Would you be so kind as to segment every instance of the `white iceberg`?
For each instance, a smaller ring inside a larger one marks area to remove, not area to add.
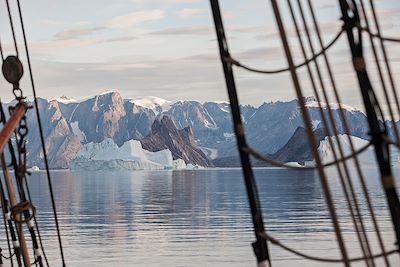
[[[325,139],[321,141],[318,150],[321,159],[324,164],[329,163],[334,161],[334,156],[332,148],[327,136]],[[344,157],[351,155],[352,153],[348,135],[340,135],[337,137],[332,137],[332,142],[337,152],[337,157],[342,158],[339,153],[338,146],[338,141],[342,145]],[[360,161],[366,163],[370,163],[374,162],[374,156],[372,146],[358,156]],[[368,144],[370,142],[368,141],[354,136],[350,136],[355,150],[357,151]]]
[[[100,143],[90,143],[83,145],[72,162],[70,168],[73,170],[147,170],[182,169],[186,168],[185,162],[181,159],[173,160],[171,151],[168,149],[156,152],[151,152],[143,149],[140,141],[134,140],[130,140],[126,142],[120,147],[111,139],[106,139]]]

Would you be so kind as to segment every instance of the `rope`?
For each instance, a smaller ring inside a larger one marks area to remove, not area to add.
[[[356,27],[362,31],[363,31],[369,34],[371,37],[376,38],[383,41],[392,42],[396,42],[400,43],[400,38],[390,37],[384,37],[379,34],[380,33],[375,33],[371,32],[371,30],[367,28],[369,27],[364,27],[358,24],[356,24]]]
[[[6,217],[7,209],[7,201],[5,197],[5,194],[3,186],[2,181],[0,181],[0,192],[1,196],[0,197],[3,213],[3,220],[6,233],[7,245],[10,257],[11,258],[12,256],[10,240],[10,235],[9,230],[7,226],[7,221]],[[14,266],[12,259],[10,262],[12,267]],[[1,255],[2,257],[6,257],[2,254]],[[0,100],[0,104],[1,106],[1,102]]]
[[[390,83],[392,91],[393,96],[395,100],[396,105],[398,114],[400,115],[400,103],[394,80],[392,73],[392,72],[388,58],[385,45],[382,39],[380,41],[380,45],[384,60],[386,68]],[[374,20],[376,29],[378,34],[381,35],[381,32],[379,23],[378,18],[376,14],[374,2],[370,0],[369,2],[370,4]],[[390,101],[386,104],[390,105]]]
[[[12,32],[12,34],[14,42],[15,49],[17,57],[19,57],[18,44],[17,46],[16,36],[14,28],[13,20],[12,18],[9,2],[9,0],[6,0],[6,2],[8,13],[10,24]]]
[[[340,180],[340,181],[352,220],[363,255],[366,257],[371,254],[370,248],[363,221],[359,208],[357,199],[347,164],[347,162],[343,162],[342,169],[339,165],[336,165]],[[324,79],[317,60],[314,63],[318,75],[318,79],[322,90],[324,99],[329,103],[328,96],[325,85],[325,79]],[[305,18],[302,6],[300,1],[297,1],[304,27],[305,27],[307,39],[312,53],[314,54],[314,48]],[[312,16],[319,43],[321,47],[324,47],[314,13],[311,3],[308,1],[310,12]],[[328,108],[328,113],[330,121],[330,125],[334,125],[332,128],[336,137],[339,134],[336,126],[337,125],[335,117],[332,111]],[[344,150],[342,146],[342,142],[339,138],[337,141],[337,146],[340,157],[344,158]],[[340,104],[339,103],[340,115],[340,122],[346,124],[346,118]],[[323,58],[327,66],[327,69],[332,79],[332,75],[326,54],[324,52]],[[331,139],[330,141],[335,159],[337,159],[336,151],[336,147],[332,145]],[[373,262],[366,261],[367,266],[375,266]],[[336,87],[332,81],[332,86],[336,95]],[[347,130],[346,133],[351,142],[350,134]],[[357,161],[357,155],[353,158]],[[353,154],[354,150],[352,150]]]
[[[21,254],[20,247],[15,245],[17,241],[17,237],[15,233],[14,226],[11,220],[10,216],[7,216],[7,221],[12,241],[13,241],[13,246],[14,254],[16,254],[16,257],[18,266],[22,266],[21,259]],[[8,202],[5,193],[3,183],[4,182],[0,181],[0,188],[2,196],[3,206],[3,216],[5,220],[6,218],[5,213],[9,213]],[[8,140],[8,145],[11,157],[11,164],[12,166],[16,166],[15,152],[11,140]],[[6,118],[2,103],[0,99],[0,115],[2,124],[5,125],[6,123]],[[14,263],[11,259],[11,267],[13,267]],[[7,226],[6,228],[6,234],[7,232]],[[9,246],[9,251],[10,249],[10,244]]]
[[[373,207],[370,197],[369,192],[367,188],[364,175],[359,161],[357,157],[354,157],[354,162],[362,189],[364,197],[365,197],[370,214],[378,240],[381,249],[384,254],[385,250],[382,238]],[[329,60],[327,55],[324,55],[324,58],[329,77],[334,94],[335,100],[339,105],[340,113],[345,131],[348,137],[348,141],[350,145],[351,151],[354,152],[355,148],[352,140],[350,136],[350,131],[348,123],[343,109],[341,109],[342,103],[336,84],[330,64]],[[349,172],[347,168],[346,164],[344,164],[346,174],[348,178],[348,183],[356,206],[356,210],[358,214],[357,218],[355,218],[359,220],[363,235],[369,254],[371,254],[370,246],[369,244],[367,235],[364,228],[363,222],[362,215],[359,210],[358,200],[353,187]],[[311,1],[308,1],[310,11],[317,34],[318,39],[320,47],[323,47],[323,42],[321,36],[321,31],[320,31],[314,9]],[[347,31],[350,22],[349,20],[345,20],[346,29]],[[390,266],[388,259],[385,257],[386,266]],[[329,102],[327,94],[325,101]],[[375,264],[372,260],[372,264],[375,265]]]
[[[387,88],[381,65],[379,59],[373,38],[370,35],[369,41],[370,39],[370,43],[373,53],[379,76],[384,94],[385,99],[387,104],[388,104],[388,109],[390,117],[393,127],[395,135],[397,139],[397,142],[400,142],[400,139],[399,132],[396,126],[395,121],[394,113],[392,107],[390,103],[390,99]],[[360,1],[361,7],[361,9],[365,18],[367,18],[367,13],[363,1]],[[368,20],[365,20],[366,27],[369,31],[370,28]]]
[[[371,254],[370,248],[364,226],[362,216],[360,213],[357,198],[351,180],[351,176],[346,162],[342,162],[343,169],[338,165],[336,165],[343,191],[356,233],[362,252],[365,257]],[[312,54],[315,54],[315,50],[307,22],[305,16],[301,2],[297,0],[298,7],[306,34],[307,40]],[[314,63],[324,100],[328,103],[330,103],[325,82],[319,63],[316,60]],[[324,47],[312,5],[310,1],[308,1],[309,10],[313,21],[317,37],[321,48]],[[339,134],[335,117],[331,109],[328,109],[328,115],[335,137]],[[337,90],[333,81],[333,77],[326,53],[323,53],[323,58],[327,68],[332,85],[333,90],[337,95]],[[337,138],[337,147],[340,157],[344,158],[344,151],[341,140]],[[338,101],[341,115],[339,121],[343,124],[347,124],[345,115],[340,103]],[[332,143],[332,141],[329,137],[329,141],[333,151],[334,159],[337,160],[338,156],[335,147]],[[367,266],[374,266],[374,262],[366,261]],[[320,95],[316,91],[317,96]],[[348,131],[345,133],[349,135]],[[351,143],[351,138],[349,136],[350,141]]]
[[[34,97],[35,107],[39,131],[42,147],[46,172],[51,200],[56,228],[60,252],[61,257],[62,265],[64,267],[66,266],[65,261],[62,243],[61,236],[60,228],[57,214],[54,194],[53,190],[52,181],[50,175],[49,166],[45,144],[45,141],[43,131],[43,127],[41,122],[39,108],[33,75],[29,52],[25,30],[22,14],[21,8],[19,0],[17,0],[18,9],[20,21],[23,37],[25,50],[27,57],[27,61],[29,72],[30,80]]]
[[[282,244],[282,243],[271,236],[264,232],[258,234],[266,240],[271,242],[273,244],[285,250],[303,258],[310,260],[322,262],[339,263],[341,263],[345,261],[342,259],[325,258],[314,256],[308,255],[295,249],[291,248],[286,245]],[[382,257],[386,257],[396,253],[400,251],[398,249],[394,249],[387,252],[373,255],[367,258],[365,257],[361,257],[351,258],[347,260],[350,262],[354,262],[361,261],[369,259],[373,259]]]
[[[344,22],[345,21],[349,27],[346,28],[346,31],[353,61],[353,66],[356,73],[367,115],[369,125],[371,132],[372,140],[374,144],[376,157],[379,165],[382,183],[384,185],[384,177],[391,177],[391,170],[389,158],[389,146],[383,142],[382,135],[387,134],[387,129],[385,124],[381,124],[378,118],[378,113],[381,120],[384,121],[382,110],[377,99],[367,72],[363,55],[362,36],[362,32],[359,30],[356,34],[353,30],[354,24],[360,21],[356,3],[352,1],[351,6],[344,0],[339,1]],[[400,204],[398,198],[397,193],[395,188],[385,188],[384,189],[388,202],[391,215],[394,226],[397,242],[400,238],[400,217],[399,208]],[[372,216],[375,227],[377,227],[376,219]],[[378,236],[380,244],[383,244],[380,237]],[[353,17],[348,17],[350,12]],[[365,186],[362,183],[363,191]],[[373,214],[371,211],[371,217]],[[380,233],[376,231],[378,235]]]
[[[321,158],[318,153],[316,141],[314,134],[313,134],[310,116],[305,106],[304,97],[302,90],[293,60],[292,53],[290,49],[289,44],[277,1],[278,0],[271,0],[276,22],[278,27],[282,43],[290,70],[290,72],[295,91],[298,99],[300,108],[307,134],[315,159],[321,183],[325,198],[335,231],[338,244],[346,266],[349,266],[348,255],[344,242],[338,218],[336,212],[329,186],[326,174],[322,166]]]
[[[0,181],[0,198],[3,214],[3,220],[6,233],[7,245],[9,253],[10,256],[12,254],[11,249],[10,238],[9,228],[8,230],[7,223],[6,214],[8,213],[8,209],[7,205],[8,205],[2,181]],[[3,105],[1,99],[0,100],[0,121],[4,123],[6,119],[2,105]],[[14,266],[12,259],[10,262],[12,267]],[[13,230],[11,229],[10,229],[11,232]],[[0,252],[1,254],[1,250],[0,248]],[[3,254],[0,255],[3,256]]]
[[[0,40],[0,53],[2,61],[4,62],[4,55],[2,46],[1,37]]]
[[[289,67],[273,70],[264,70],[253,68],[241,63],[237,60],[231,57],[225,59],[225,61],[232,64],[236,66],[252,72],[264,74],[276,74],[289,71]],[[301,68],[302,67],[314,61],[320,56],[332,47],[339,39],[344,32],[344,28],[342,27],[340,31],[336,34],[332,41],[318,53],[312,56],[311,58],[307,59],[303,62],[301,64],[295,65],[295,69]]]
[[[47,267],[50,267],[49,262],[45,251],[44,248],[39,226],[35,215],[33,218],[35,225],[35,229],[36,229],[39,242]],[[31,203],[32,201],[32,199],[29,185],[27,179],[24,179],[26,189],[27,189],[28,198]]]
[[[276,161],[265,156],[249,146],[246,146],[248,147],[242,149],[246,152],[250,154],[257,159],[263,161],[272,165],[276,167],[282,167],[291,169],[302,170],[314,170],[318,168],[315,166],[301,166],[303,167],[289,165],[282,162]],[[367,142],[369,143],[365,145],[353,153],[350,154],[342,158],[323,164],[322,167],[327,167],[338,164],[353,158],[367,150],[372,144],[371,142]]]
[[[36,213],[36,209],[30,201],[23,201],[15,206],[11,207],[11,218],[14,222],[19,223],[26,223],[30,221],[34,217]],[[32,214],[28,216],[23,219],[17,219],[18,215],[24,214],[25,213],[30,210],[32,210]]]
[[[253,226],[253,228],[256,240],[252,245],[258,263],[262,264],[271,265],[267,242],[257,235],[258,232],[264,232],[264,227],[261,205],[259,200],[259,196],[250,159],[248,154],[241,150],[241,148],[246,147],[246,140],[244,132],[244,127],[241,116],[240,109],[233,72],[231,64],[228,64],[223,58],[230,58],[229,50],[221,15],[218,0],[210,0],[218,42],[220,57],[223,67],[226,85],[230,102],[231,111],[237,143],[239,151],[245,185],[249,203]]]
[[[9,256],[4,256],[2,253],[1,256],[2,258],[7,259],[12,259],[12,257],[14,257],[16,255],[15,252],[13,253]],[[9,262],[14,263],[12,261]]]

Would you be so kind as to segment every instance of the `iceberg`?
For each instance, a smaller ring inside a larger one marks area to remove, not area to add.
[[[334,161],[334,157],[333,153],[332,148],[328,140],[328,137],[324,137],[326,138],[320,142],[318,149],[321,159],[324,164]],[[342,144],[344,156],[348,156],[352,154],[348,136],[343,134],[336,137],[332,137],[332,141],[335,148],[337,152],[338,150],[337,148],[338,144],[338,140]],[[365,151],[359,155],[359,161],[366,163],[371,163],[375,160],[372,146]],[[369,141],[354,136],[350,136],[354,146],[355,150],[357,150],[367,145]],[[340,158],[339,151],[337,156]]]
[[[126,142],[120,147],[111,139],[109,138],[99,143],[93,143],[93,142],[83,145],[72,162],[70,168],[72,170],[88,170],[92,171],[99,170],[157,170],[172,169],[174,170],[186,168],[186,163],[181,159],[173,160],[171,151],[167,149],[155,152],[151,152],[143,149],[141,142],[136,140],[130,140]]]

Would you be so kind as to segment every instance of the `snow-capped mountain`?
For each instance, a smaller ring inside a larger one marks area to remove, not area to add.
[[[173,155],[181,150],[180,154],[185,161],[201,161],[198,156],[204,161],[205,155],[196,150],[197,146],[202,147],[202,151],[213,151],[213,156],[217,155],[219,159],[237,157],[236,141],[234,137],[229,103],[223,102],[210,102],[202,103],[195,101],[184,101],[172,102],[155,97],[132,99],[123,99],[119,92],[109,91],[85,100],[72,100],[65,97],[49,100],[39,99],[39,107],[41,112],[50,164],[54,168],[68,168],[71,162],[76,156],[81,147],[89,143],[100,143],[107,139],[111,139],[120,147],[130,140],[143,140],[143,144],[152,152],[165,149],[165,144],[169,143]],[[272,154],[276,153],[285,146],[298,128],[303,127],[303,123],[297,100],[285,102],[269,102],[257,107],[247,105],[241,106],[242,118],[245,124],[247,140],[249,144],[265,154]],[[360,111],[347,106],[342,106],[343,111],[350,126],[351,135],[363,139],[368,139],[368,126],[365,115]],[[28,122],[30,129],[29,153],[28,157],[30,165],[43,166],[35,114],[30,110],[28,116]],[[181,138],[179,145],[172,146],[176,137],[181,135],[169,134],[172,129],[163,130],[163,134],[152,134],[152,125],[166,116],[168,116],[178,130],[187,128],[193,140]],[[315,130],[321,128],[321,120],[319,107],[314,98],[307,98],[307,105]],[[341,134],[345,132],[342,123],[338,123],[334,126]],[[340,111],[337,105],[332,111],[335,118],[339,118]],[[185,145],[191,145],[191,154],[183,153]],[[327,115],[327,109],[323,108],[323,112]],[[206,159],[209,165],[211,159]]]

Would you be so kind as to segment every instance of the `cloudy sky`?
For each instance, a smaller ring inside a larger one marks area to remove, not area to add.
[[[21,0],[38,92],[40,96],[51,98],[63,95],[78,99],[94,95],[106,90],[117,90],[125,97],[157,96],[170,100],[190,99],[195,100],[227,100],[221,65],[218,56],[217,44],[213,27],[209,1],[205,0],[60,0]],[[246,1],[232,0],[221,0],[225,24],[233,56],[246,64],[265,69],[287,66],[281,46],[269,1],[261,0]],[[295,98],[290,76],[286,74],[267,76],[235,70],[241,102],[257,105],[265,102]],[[334,64],[334,71],[342,93],[348,104],[359,105],[359,96],[347,55],[347,40],[343,36],[329,54]],[[321,23],[325,42],[329,42],[340,28],[338,7],[335,0],[317,0],[316,4],[318,18]],[[375,2],[386,35],[400,36],[400,4],[398,0],[381,0]],[[0,1],[0,35],[5,55],[14,53],[5,3]],[[399,60],[399,45],[388,44],[393,67],[397,74]],[[286,1],[280,1],[289,35],[294,36],[292,21],[287,15]],[[2,99],[8,99],[12,96],[6,89],[11,87],[2,80],[0,84],[3,90]],[[297,63],[301,61],[297,40],[291,40]],[[311,95],[307,76],[300,72],[304,87]],[[22,40],[18,29],[17,33],[18,41]],[[13,22],[18,26],[16,13]],[[10,1],[15,12],[14,1]],[[371,68],[372,73],[377,71]]]

